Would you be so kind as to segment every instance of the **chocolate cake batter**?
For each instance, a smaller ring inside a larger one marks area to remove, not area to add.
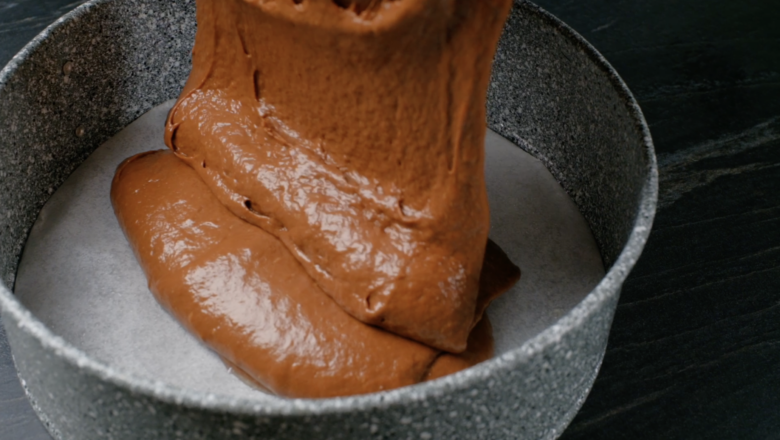
[[[273,393],[293,397],[325,397],[366,393],[390,389],[440,377],[471,366],[492,356],[492,335],[489,321],[481,315],[488,302],[513,285],[519,277],[519,271],[495,244],[489,243],[482,274],[475,329],[471,333],[466,351],[458,355],[446,353],[375,327],[363,324],[346,313],[307,275],[303,267],[276,237],[234,216],[217,199],[193,170],[169,152],[156,151],[134,156],[120,165],[113,182],[111,196],[117,217],[147,276],[150,288],[160,303],[186,327],[255,384]]]
[[[464,352],[478,313],[478,288],[490,221],[484,179],[485,99],[493,54],[512,0],[197,0],[198,27],[191,76],[167,123],[166,142],[178,157],[194,169],[218,200],[237,216],[277,237],[306,274],[342,309],[360,321],[453,353]],[[387,386],[413,383],[430,364],[430,349],[408,348],[404,367],[383,365],[394,379]],[[208,264],[268,265],[268,253],[248,249],[242,254]],[[268,385],[275,390],[288,390],[283,374],[268,374],[282,382]],[[325,396],[341,386],[335,378],[321,386]],[[295,288],[310,291],[315,287],[308,278]],[[362,390],[381,389],[368,377]],[[338,362],[322,355],[322,362]],[[191,242],[193,249],[207,244]],[[224,238],[242,243],[241,237]]]

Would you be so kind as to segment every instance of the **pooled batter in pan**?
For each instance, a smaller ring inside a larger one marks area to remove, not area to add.
[[[491,357],[493,349],[490,323],[482,311],[488,302],[513,285],[520,273],[496,245],[489,245],[482,278],[492,282],[484,283],[480,291],[479,323],[471,333],[467,350],[460,354],[445,353],[379,328],[363,324],[346,313],[307,276],[303,268],[275,237],[233,215],[215,198],[194,171],[168,152],[157,151],[134,156],[123,163],[116,173],[111,194],[117,216],[148,278],[150,288],[160,303],[190,331],[212,348],[251,382],[268,391],[290,397],[328,397],[381,391],[437,378],[474,365]]]

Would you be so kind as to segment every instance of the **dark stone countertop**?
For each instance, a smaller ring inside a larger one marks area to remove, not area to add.
[[[780,439],[780,2],[773,0],[537,0],[539,4],[568,23],[606,56],[632,89],[647,117],[656,145],[660,169],[660,205],[654,229],[643,256],[624,287],[601,372],[588,399],[562,439]],[[27,42],[51,22],[83,1],[57,0],[0,0],[0,65],[4,64]],[[50,439],[27,403],[17,379],[5,337],[0,326],[0,437],[4,440]]]

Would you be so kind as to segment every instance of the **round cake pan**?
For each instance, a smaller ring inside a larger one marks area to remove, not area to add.
[[[330,399],[234,398],[189,390],[129,374],[91,357],[51,331],[13,296],[15,275],[28,232],[46,200],[92,151],[147,110],[178,95],[189,73],[191,49],[196,28],[194,0],[94,0],[79,7],[38,36],[0,72],[0,294],[0,309],[19,374],[31,403],[53,436],[59,439],[499,439],[555,439],[571,421],[590,390],[603,357],[621,285],[636,262],[650,233],[657,197],[657,171],[651,136],[640,110],[625,84],[597,51],[566,25],[531,3],[516,1],[500,42],[488,98],[488,126],[542,161],[578,206],[596,239],[607,273],[598,285],[560,320],[520,346],[476,367],[437,381],[377,394]]]

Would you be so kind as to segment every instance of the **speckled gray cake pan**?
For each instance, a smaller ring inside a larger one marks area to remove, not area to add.
[[[314,400],[232,398],[177,388],[123,372],[90,357],[48,329],[15,299],[12,290],[19,259],[29,230],[47,198],[94,149],[153,106],[177,96],[186,79],[195,28],[194,0],[96,0],[81,6],[43,32],[0,72],[0,297],[0,309],[19,373],[31,402],[51,433],[58,439],[546,439],[557,438],[577,412],[592,385],[602,359],[622,283],[637,260],[650,232],[657,198],[657,171],[651,138],[643,116],[626,86],[602,57],[575,32],[531,3],[517,1],[508,21],[495,62],[488,103],[489,127],[541,160],[574,200],[591,228],[609,272],[587,297],[557,322],[521,346],[469,370],[433,382],[382,393],[345,398]]]

